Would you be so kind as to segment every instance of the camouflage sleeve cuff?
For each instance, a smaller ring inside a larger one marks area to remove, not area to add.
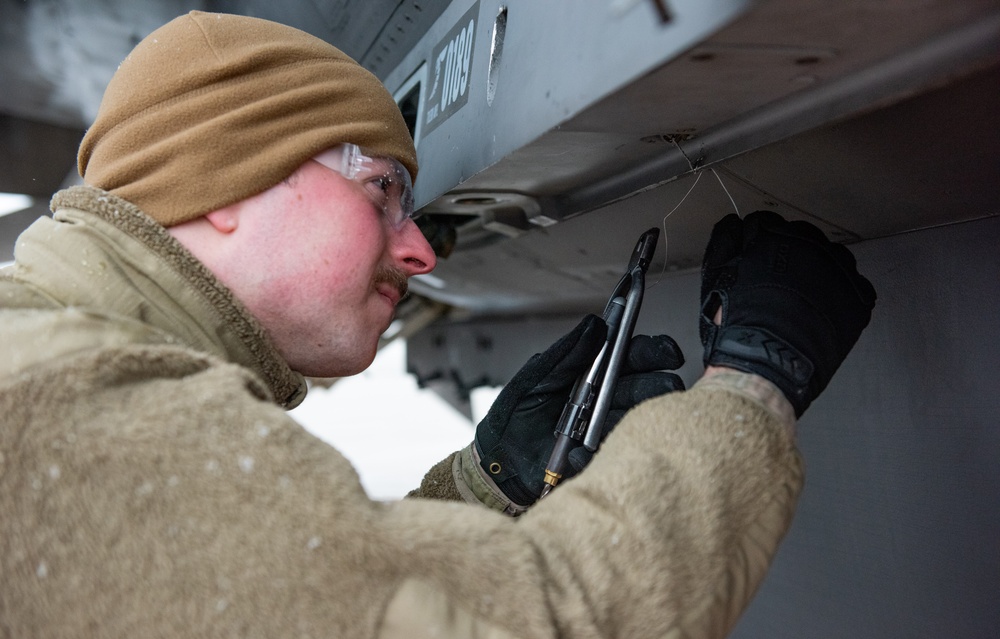
[[[512,516],[517,516],[526,511],[527,507],[513,503],[482,470],[479,457],[474,444],[471,444],[455,455],[452,466],[452,470],[456,487],[464,500],[470,503],[478,503]]]
[[[781,423],[789,434],[794,436],[796,419],[793,407],[778,387],[759,375],[728,369],[707,374],[697,381],[693,388],[722,390],[735,393],[744,396],[774,415]]]
[[[436,464],[427,472],[418,488],[408,493],[405,497],[457,501],[462,501],[463,499],[458,490],[451,470],[453,463],[453,458],[458,456],[458,451]]]

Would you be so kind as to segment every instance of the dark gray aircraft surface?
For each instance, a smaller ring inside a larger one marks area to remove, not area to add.
[[[522,362],[589,312],[600,312],[640,233],[653,226],[661,230],[638,330],[674,334],[690,360],[681,373],[689,383],[701,372],[697,322],[700,255],[714,221],[728,213],[767,209],[812,222],[851,248],[880,294],[872,323],[827,390],[800,421],[800,442],[807,464],[807,482],[794,523],[766,580],[733,637],[1000,637],[1000,116],[1000,0],[428,0],[155,0],[0,0],[0,192],[28,194],[36,205],[0,218],[0,261],[9,260],[16,234],[46,209],[50,193],[75,181],[75,149],[117,64],[137,41],[164,22],[191,9],[244,13],[287,23],[329,40],[376,73],[393,93],[412,125],[422,169],[415,191],[424,230],[443,257],[433,275],[417,278],[392,336],[407,338],[409,369],[463,411],[472,387],[504,383]]]

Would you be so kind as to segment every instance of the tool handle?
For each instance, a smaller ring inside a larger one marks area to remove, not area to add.
[[[546,467],[542,497],[548,494],[564,475],[568,461],[569,453],[581,443],[590,451],[595,451],[599,445],[621,367],[627,352],[641,304],[644,287],[644,275],[654,253],[659,233],[656,227],[643,232],[632,253],[626,272],[616,286],[603,314],[608,330],[607,340],[588,371],[576,381],[556,427],[556,442]]]
[[[604,426],[624,360],[633,334],[635,324],[641,304],[644,286],[644,275],[642,269],[636,268],[631,278],[631,287],[625,302],[620,325],[617,330],[614,343],[604,376],[589,420],[583,438],[584,446],[591,452],[596,451],[600,444],[604,430]]]

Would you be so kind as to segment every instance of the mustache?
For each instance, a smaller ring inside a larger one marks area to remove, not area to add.
[[[404,271],[394,266],[382,265],[376,269],[374,280],[376,286],[385,283],[389,284],[399,291],[401,301],[408,293],[408,277]]]

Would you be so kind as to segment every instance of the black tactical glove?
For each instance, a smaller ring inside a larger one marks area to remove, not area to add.
[[[555,428],[576,379],[589,368],[606,339],[607,327],[601,318],[589,314],[578,326],[543,353],[534,355],[503,389],[486,416],[478,425],[474,443],[484,474],[515,504],[526,506],[533,504],[541,495],[545,467],[555,443]],[[677,375],[659,371],[676,369],[683,365],[683,355],[671,337],[638,335],[632,339],[606,420],[604,434],[610,431],[628,409],[645,399],[684,388],[683,383]],[[592,455],[582,445],[570,453],[570,467],[564,475],[568,478],[577,473],[589,462]]]
[[[703,259],[700,330],[705,349],[704,364],[724,366],[760,375],[780,387],[799,417],[826,386],[870,320],[877,294],[869,281],[857,272],[855,259],[847,248],[829,241],[819,229],[804,221],[789,222],[770,211],[758,211],[741,219],[731,213],[716,224]],[[720,326],[713,322],[717,309],[722,308]]]

